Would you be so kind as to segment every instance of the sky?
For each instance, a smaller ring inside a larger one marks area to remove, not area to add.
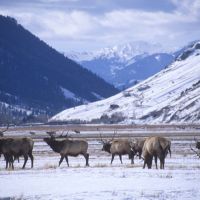
[[[83,52],[84,51],[92,51],[107,47],[130,42],[143,41],[151,43],[160,44],[167,49],[171,49],[181,47],[194,40],[200,39],[200,0],[0,0],[0,14],[13,17],[27,29],[53,47],[62,52],[75,51]]]

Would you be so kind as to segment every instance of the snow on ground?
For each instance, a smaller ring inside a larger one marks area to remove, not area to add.
[[[145,200],[154,199],[168,199],[172,200],[176,199],[185,200],[198,199],[200,195],[200,187],[199,183],[200,177],[200,159],[196,158],[190,150],[190,144],[194,145],[193,139],[185,137],[175,137],[171,138],[172,142],[172,158],[166,157],[165,170],[156,170],[154,165],[152,170],[142,169],[143,162],[136,157],[135,163],[132,167],[127,157],[123,155],[123,165],[121,165],[118,157],[115,157],[112,167],[110,164],[111,155],[101,151],[102,146],[98,141],[92,140],[89,141],[90,167],[85,167],[85,160],[82,156],[75,158],[69,157],[69,161],[70,167],[68,168],[65,161],[58,167],[57,167],[60,156],[52,151],[42,140],[35,141],[34,154],[35,160],[33,169],[30,169],[30,159],[27,163],[26,169],[22,170],[23,159],[20,160],[20,163],[15,163],[15,171],[4,169],[5,163],[1,157],[0,162],[0,199],[8,197],[19,199],[60,199],[83,200],[89,199],[96,200],[130,200],[141,199]]]

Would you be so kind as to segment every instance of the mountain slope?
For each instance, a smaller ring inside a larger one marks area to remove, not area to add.
[[[119,123],[148,123],[152,124],[159,123],[200,123],[200,46],[200,42],[195,42],[183,51],[172,64],[160,72],[137,85],[126,90],[114,96],[107,99],[86,105],[80,106],[73,109],[69,109],[62,112],[53,117],[50,121],[56,121],[77,120],[90,122]]]
[[[119,91],[113,87],[113,86],[107,83],[102,79],[98,77],[71,60],[62,55],[26,30],[22,26],[17,23],[15,19],[8,17],[0,16],[0,97],[0,101],[8,104],[19,105],[32,109],[40,109],[52,113],[77,105],[79,105],[84,102],[90,102],[105,98],[115,94]]]
[[[84,67],[100,76],[108,82],[114,84],[117,88],[121,89],[126,88],[132,86],[136,83],[141,81],[149,77],[158,72],[171,63],[174,59],[174,55],[171,53],[166,53],[166,50],[163,50],[161,46],[157,44],[150,44],[146,42],[134,42],[126,44],[115,46],[111,48],[105,48],[96,52],[90,53],[85,52],[81,54],[82,53],[75,53],[65,54],[80,63]]]

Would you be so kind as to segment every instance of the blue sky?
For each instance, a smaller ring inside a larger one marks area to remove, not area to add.
[[[146,41],[152,43],[160,43],[167,49],[171,49],[183,46],[189,42],[200,38],[200,0],[28,0],[0,0],[0,14],[7,15],[14,17],[26,28],[52,46],[58,50],[63,52],[70,51],[90,51],[109,46],[135,41]]]

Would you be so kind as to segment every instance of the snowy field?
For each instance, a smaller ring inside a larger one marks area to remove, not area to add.
[[[131,165],[127,156],[123,156],[123,164],[120,164],[119,158],[116,156],[112,166],[110,164],[111,155],[101,151],[102,146],[98,140],[94,138],[88,138],[90,159],[89,161],[90,167],[85,167],[85,160],[82,156],[75,158],[69,157],[69,161],[70,167],[67,167],[65,160],[58,168],[58,162],[60,158],[59,154],[54,153],[41,139],[35,139],[34,152],[34,168],[30,170],[30,160],[28,160],[25,171],[21,169],[24,160],[21,158],[19,163],[15,162],[15,170],[5,170],[5,162],[1,156],[0,161],[0,199],[61,199],[80,200],[84,199],[99,200],[127,200],[142,199],[146,200],[153,199],[160,199],[158,200],[169,199],[171,200],[176,199],[199,199],[200,193],[200,160],[190,151],[190,143],[194,148],[194,140],[193,136],[184,134],[184,136],[169,136],[172,142],[172,158],[166,157],[165,170],[156,170],[154,165],[152,170],[142,169],[143,162],[136,157],[135,164]]]

